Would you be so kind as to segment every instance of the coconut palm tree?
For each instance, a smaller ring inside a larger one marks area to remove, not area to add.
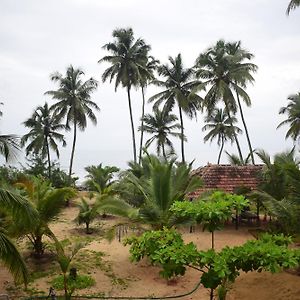
[[[241,129],[236,126],[231,125],[238,122],[235,117],[229,118],[225,112],[221,109],[214,109],[211,114],[205,117],[205,121],[206,125],[202,129],[202,131],[206,131],[211,130],[204,136],[204,142],[211,141],[211,142],[215,139],[217,139],[217,145],[221,146],[218,158],[217,164],[220,164],[221,155],[226,141],[229,140],[232,142],[234,141],[234,134],[233,129],[237,133],[242,133]]]
[[[28,226],[24,225],[23,220],[21,219],[15,221],[14,225],[16,233],[26,235],[32,244],[35,256],[39,258],[43,255],[45,248],[45,244],[42,237],[45,235],[51,238],[53,237],[53,233],[48,226],[49,222],[53,220],[65,205],[65,200],[75,196],[76,192],[70,188],[61,188],[57,189],[53,188],[49,182],[39,177],[35,177],[30,180],[24,180],[21,182],[16,183],[16,187],[20,189],[22,196],[26,198],[31,207],[31,209],[37,211],[37,217],[35,221]]]
[[[291,0],[288,6],[287,11],[286,10],[287,15],[289,15],[291,11],[295,9],[300,6],[300,0]]]
[[[148,56],[147,58],[147,62],[144,68],[145,69],[141,69],[140,74],[141,75],[140,79],[140,83],[142,94],[142,111],[140,131],[141,131],[140,141],[139,156],[139,165],[141,162],[142,157],[143,139],[144,132],[143,128],[145,111],[145,90],[148,84],[155,79],[154,75],[154,71],[157,69],[159,62],[158,60],[155,60],[153,56]]]
[[[155,101],[155,106],[157,106],[164,102],[164,109],[171,111],[176,103],[178,107],[181,127],[181,146],[182,162],[185,162],[184,145],[185,140],[183,118],[183,112],[192,119],[197,116],[197,111],[200,110],[202,98],[195,93],[191,93],[194,87],[199,86],[200,82],[196,80],[193,80],[194,76],[194,72],[192,68],[185,68],[182,61],[181,54],[178,54],[175,58],[169,57],[169,61],[171,65],[167,64],[158,67],[158,74],[164,77],[165,81],[154,80],[153,83],[163,88],[163,91],[153,96],[149,100],[150,102]]]
[[[252,164],[255,164],[254,156],[254,152],[251,143],[248,129],[246,123],[240,99],[240,95],[238,89],[242,95],[244,91],[239,90],[238,85],[242,86],[242,88],[246,88],[248,83],[254,84],[254,79],[252,73],[256,72],[258,67],[255,64],[248,62],[255,56],[249,52],[241,47],[241,41],[236,42],[227,43],[226,48],[227,53],[231,62],[234,66],[235,72],[239,72],[238,79],[240,80],[235,79],[236,88],[237,86],[235,93],[238,106],[238,109],[240,113],[248,145],[250,156],[251,156]],[[246,96],[242,98],[248,107],[251,106],[251,101],[250,97]]]
[[[107,80],[111,82],[115,77],[115,92],[120,84],[127,90],[128,102],[132,134],[133,152],[134,161],[137,162],[137,157],[134,125],[132,112],[131,95],[131,88],[135,86],[140,86],[142,78],[145,78],[146,66],[148,58],[147,58],[150,46],[145,43],[143,39],[139,38],[135,40],[133,30],[130,28],[125,29],[123,28],[114,30],[112,34],[114,41],[104,45],[103,48],[111,53],[111,55],[105,56],[98,61],[99,63],[106,62],[111,63],[110,67],[106,69],[102,75],[103,83]],[[143,73],[143,77],[141,75]]]
[[[45,103],[44,106],[38,106],[35,110],[31,117],[23,123],[26,128],[30,128],[30,131],[22,137],[21,141],[21,145],[24,146],[28,141],[29,143],[26,148],[26,155],[29,155],[31,153],[35,155],[41,154],[41,158],[47,157],[48,163],[48,175],[51,179],[51,168],[50,147],[55,153],[59,159],[59,153],[58,146],[57,142],[61,142],[64,148],[66,146],[66,142],[63,135],[57,131],[60,131],[66,129],[65,125],[60,123],[56,114],[49,108],[48,103]]]
[[[290,137],[295,141],[299,139],[300,133],[300,91],[298,94],[290,95],[288,98],[289,102],[287,106],[285,107],[281,107],[279,111],[279,114],[287,114],[287,119],[283,121],[279,124],[277,128],[279,128],[287,124],[289,125],[289,128],[287,132],[285,137],[286,139]]]
[[[174,152],[174,148],[172,143],[168,136],[178,137],[181,138],[181,133],[174,131],[181,128],[180,123],[174,123],[178,120],[175,114],[170,114],[169,110],[165,109],[161,110],[155,106],[153,108],[153,115],[149,114],[145,115],[143,121],[143,126],[138,129],[152,135],[152,137],[146,141],[145,146],[147,149],[156,139],[157,147],[157,154],[159,157],[162,152],[164,158],[167,159],[165,146],[167,146],[172,154]]]
[[[59,101],[53,105],[52,108],[59,119],[66,117],[66,126],[69,127],[71,123],[73,126],[73,140],[69,170],[69,179],[71,184],[71,179],[73,163],[77,134],[77,128],[83,131],[87,125],[87,119],[90,119],[95,126],[97,123],[97,119],[93,110],[99,111],[100,110],[97,104],[91,100],[91,95],[97,88],[98,83],[95,79],[91,78],[85,81],[81,80],[84,73],[80,68],[76,69],[71,65],[67,68],[65,76],[57,72],[51,75],[51,80],[58,83],[59,87],[57,90],[48,91],[45,94],[51,95],[53,99]]]
[[[21,255],[18,250],[14,244],[8,236],[6,231],[0,227],[0,260],[9,270],[13,276],[16,282],[23,282],[27,285],[29,277],[27,269],[24,261]],[[7,211],[12,213],[14,219],[22,219],[23,225],[30,226],[36,220],[37,214],[35,210],[31,207],[26,199],[17,194],[7,190],[0,188],[0,202],[1,208],[7,209]]]
[[[200,54],[196,61],[196,75],[204,80],[201,86],[209,87],[208,91],[204,99],[204,105],[208,110],[208,114],[214,109],[219,101],[223,102],[225,106],[225,111],[230,119],[241,107],[238,106],[235,97],[235,93],[248,105],[252,104],[249,96],[245,90],[247,83],[255,81],[251,74],[256,71],[257,67],[253,64],[242,62],[246,59],[250,59],[252,55],[246,51],[240,48],[240,42],[234,43],[227,43],[223,40],[219,40],[216,45],[208,49],[202,54]],[[239,155],[241,161],[243,161],[243,157],[237,135],[234,130],[233,132]]]

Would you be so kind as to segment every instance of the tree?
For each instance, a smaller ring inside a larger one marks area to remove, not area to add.
[[[285,137],[286,139],[290,137],[296,142],[300,135],[300,91],[298,94],[290,95],[288,98],[289,102],[287,106],[285,107],[281,107],[279,111],[279,114],[287,114],[287,119],[283,121],[278,125],[277,129],[287,124],[289,125],[289,128],[287,132]]]
[[[45,249],[45,245],[43,241],[43,236],[46,235],[52,239],[53,234],[47,224],[55,218],[64,206],[66,198],[72,197],[76,195],[75,191],[70,188],[66,188],[56,189],[52,187],[50,183],[38,177],[31,180],[25,180],[16,184],[25,198],[27,199],[31,209],[37,211],[37,219],[27,227],[23,222],[22,218],[16,221],[14,225],[16,233],[20,235],[23,234],[27,236],[33,246],[35,257],[40,258],[43,254]]]
[[[156,70],[159,63],[159,61],[154,59],[154,57],[150,56],[148,57],[147,58],[147,62],[144,68],[144,69],[141,70],[141,74],[140,83],[142,94],[142,109],[141,124],[140,128],[141,132],[140,140],[139,157],[139,165],[141,162],[142,157],[143,141],[143,136],[144,132],[143,127],[144,123],[145,107],[145,90],[148,84],[155,79],[154,78],[154,70]]]
[[[291,0],[288,6],[287,11],[286,10],[287,15],[289,15],[291,11],[295,9],[299,6],[300,6],[300,0]]]
[[[242,63],[246,59],[251,59],[253,55],[240,48],[240,42],[234,43],[227,43],[223,40],[219,40],[216,45],[208,49],[202,54],[200,54],[196,61],[196,76],[205,80],[200,86],[209,87],[204,99],[204,105],[208,110],[209,114],[216,106],[217,102],[222,101],[225,106],[225,110],[229,118],[236,113],[238,109],[242,112],[239,100],[237,104],[234,94],[239,97],[249,106],[251,105],[251,100],[245,89],[248,83],[252,83],[254,79],[251,74],[257,70],[257,66],[250,63]],[[240,146],[236,133],[234,133],[234,137],[237,147],[240,159],[242,162],[243,158]],[[254,159],[252,156],[252,161],[254,164]]]
[[[0,259],[6,268],[7,267],[13,276],[16,282],[24,282],[25,286],[28,282],[28,272],[24,261],[21,255],[18,250],[14,244],[7,235],[7,233],[4,229],[0,227]],[[7,190],[0,188],[0,201],[1,207],[6,209],[12,213],[13,217],[17,220],[21,218],[23,222],[24,226],[30,226],[36,220],[37,216],[36,210],[31,207],[26,199],[17,194]]]
[[[204,136],[204,142],[212,141],[217,138],[217,145],[221,146],[218,158],[217,164],[220,164],[221,155],[226,141],[229,140],[232,142],[234,141],[234,132],[238,133],[242,133],[241,128],[232,125],[237,122],[236,118],[234,117],[229,118],[225,112],[221,109],[214,109],[211,114],[208,114],[205,118],[205,123],[207,123],[202,129],[202,131],[206,131],[211,130]]]
[[[292,242],[292,238],[281,235],[274,236],[267,234],[263,235],[257,240],[250,240],[240,246],[230,247],[226,247],[217,252],[211,249],[207,251],[199,251],[194,243],[185,244],[181,236],[177,231],[164,228],[163,230],[155,231],[149,231],[138,237],[134,237],[127,239],[126,243],[131,245],[130,249],[131,259],[134,261],[139,261],[145,257],[148,257],[151,263],[161,267],[160,275],[167,278],[185,274],[187,268],[191,268],[200,272],[201,275],[198,287],[201,283],[205,288],[211,289],[210,299],[214,300],[214,295],[213,291],[218,287],[219,300],[225,300],[228,289],[228,284],[235,282],[236,278],[240,275],[241,271],[245,272],[254,271],[260,272],[263,270],[275,273],[280,271],[285,268],[293,268],[299,266],[300,253],[298,249],[291,249],[287,246]]]
[[[189,192],[194,191],[202,185],[201,181],[197,176],[190,177],[192,165],[180,164],[177,166],[174,165],[175,161],[160,161],[157,157],[151,156],[149,158],[150,162],[149,166],[150,172],[148,180],[142,177],[138,178],[134,176],[129,176],[128,180],[135,186],[137,187],[144,197],[144,203],[138,211],[138,218],[140,223],[148,224],[152,226],[153,229],[161,229],[165,226],[170,228],[177,224],[183,223],[188,220],[185,218],[176,218],[170,209],[172,205],[175,201],[183,201]]]
[[[192,68],[184,68],[181,56],[179,53],[175,58],[169,57],[169,61],[171,65],[167,64],[158,67],[158,74],[164,77],[166,81],[154,80],[153,83],[165,89],[161,92],[156,94],[149,99],[150,102],[155,101],[155,106],[159,106],[163,102],[165,102],[164,109],[171,111],[176,103],[179,110],[179,115],[181,127],[181,146],[182,162],[185,163],[184,142],[184,135],[183,112],[192,119],[197,116],[197,111],[200,109],[202,98],[192,91],[200,82],[196,80],[193,80],[194,72]]]
[[[21,142],[22,147],[29,142],[26,148],[26,155],[29,155],[31,153],[35,155],[41,155],[41,159],[47,157],[48,163],[48,174],[49,180],[51,177],[51,168],[50,147],[55,153],[59,159],[59,152],[57,142],[60,142],[65,148],[66,144],[63,134],[58,132],[67,128],[64,124],[59,123],[59,119],[57,115],[53,111],[53,109],[49,108],[47,101],[43,106],[38,106],[35,110],[31,117],[23,123],[26,128],[30,128],[30,131],[22,137]]]
[[[153,106],[153,115],[149,114],[145,115],[142,121],[143,125],[139,129],[140,131],[144,131],[152,135],[152,137],[146,141],[145,146],[147,149],[152,143],[155,139],[157,143],[157,155],[160,156],[162,150],[163,158],[167,159],[165,146],[169,147],[171,154],[175,151],[172,143],[168,136],[178,137],[181,138],[181,133],[173,131],[181,128],[180,124],[176,123],[177,119],[176,115],[172,114],[166,109],[161,110],[157,107]]]
[[[103,82],[109,79],[110,83],[115,77],[115,92],[120,84],[127,90],[128,102],[132,134],[133,152],[134,162],[137,162],[137,157],[134,125],[132,112],[131,95],[131,88],[145,83],[146,73],[150,76],[150,72],[145,68],[148,61],[148,53],[151,47],[145,43],[143,39],[139,38],[135,40],[133,31],[131,28],[123,29],[115,29],[112,34],[114,41],[104,45],[103,48],[111,53],[111,55],[105,56],[97,62],[99,63],[106,62],[111,63],[110,67],[106,69],[102,75]]]
[[[98,166],[94,166],[94,165],[86,167],[85,169],[88,173],[88,175],[86,175],[87,180],[85,182],[85,186],[91,191],[96,191],[102,193],[104,193],[106,189],[114,183],[113,179],[114,175],[114,173],[119,172],[119,168],[118,168],[114,166],[102,166],[101,162]]]
[[[18,153],[20,150],[19,137],[13,134],[8,134],[10,135],[0,135],[0,155],[4,156],[6,162],[13,160],[17,157]],[[0,117],[2,117],[3,113],[4,112],[0,111]],[[3,105],[2,101],[1,103],[0,101],[0,105]]]
[[[91,100],[91,95],[97,88],[97,82],[95,79],[91,78],[86,81],[81,80],[84,73],[80,68],[76,69],[71,64],[67,69],[65,76],[57,72],[50,76],[51,80],[58,83],[59,87],[57,90],[47,91],[45,94],[51,95],[53,99],[59,101],[53,105],[52,108],[59,119],[66,117],[66,125],[68,129],[72,123],[73,127],[73,140],[69,170],[69,179],[71,184],[71,179],[73,163],[77,134],[77,128],[83,131],[87,125],[87,119],[90,119],[95,126],[98,122],[93,110],[99,111],[100,110],[97,104]]]
[[[235,165],[240,166],[249,165],[250,163],[251,157],[249,153],[246,158],[241,160],[239,156],[235,154],[231,154],[226,151],[225,152],[226,154],[230,165]]]

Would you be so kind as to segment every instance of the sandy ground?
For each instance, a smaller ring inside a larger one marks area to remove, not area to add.
[[[77,294],[95,294],[104,293],[111,296],[167,296],[181,294],[193,289],[199,280],[199,272],[192,270],[188,270],[185,276],[177,279],[176,281],[168,282],[158,276],[159,268],[149,265],[147,260],[137,263],[130,263],[128,248],[116,240],[110,243],[101,236],[102,228],[109,226],[116,221],[110,218],[101,222],[101,226],[93,225],[98,229],[91,235],[87,235],[72,222],[79,210],[75,207],[69,207],[64,210],[57,221],[50,226],[59,239],[69,239],[73,241],[77,239],[84,239],[88,236],[89,242],[83,251],[101,251],[105,253],[103,257],[103,263],[104,267],[98,268],[90,265],[88,270],[90,274],[96,281],[96,285],[91,288],[85,290],[77,291]],[[300,277],[284,272],[274,275],[267,273],[256,273],[242,274],[233,285],[228,297],[229,300],[245,299],[246,300],[265,300],[270,299],[277,300],[288,299],[295,300],[300,299]],[[215,238],[216,249],[220,249],[227,245],[231,246],[240,245],[252,237],[245,226],[236,231],[232,226],[228,226],[223,230],[216,233]],[[209,233],[203,232],[197,228],[195,232],[189,234],[188,230],[183,231],[183,235],[186,242],[192,241],[197,245],[199,249],[209,249],[211,241]],[[12,279],[7,270],[0,266],[0,293],[11,293],[6,291],[7,287],[12,286]],[[48,292],[51,277],[47,276],[36,280],[29,287]],[[201,286],[196,292],[181,299],[209,299],[209,292]],[[34,267],[37,272],[43,268],[43,263],[35,263]],[[84,253],[79,257],[79,261],[85,260]],[[21,296],[15,296],[14,299],[19,299]],[[59,273],[58,267],[56,272]]]

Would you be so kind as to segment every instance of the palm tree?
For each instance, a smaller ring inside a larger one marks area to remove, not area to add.
[[[19,137],[13,134],[8,134],[10,135],[0,135],[0,155],[4,156],[6,162],[11,161],[9,160],[14,160],[17,156],[20,149]],[[3,113],[4,112],[0,111],[0,117],[2,117]],[[1,103],[0,101],[0,105],[3,105],[2,101]]]
[[[97,62],[99,63],[106,62],[111,63],[110,67],[106,69],[102,75],[103,82],[109,79],[110,83],[115,77],[115,92],[120,84],[127,90],[128,102],[132,134],[133,152],[134,161],[137,161],[135,134],[132,111],[131,98],[130,91],[133,86],[139,86],[141,83],[141,78],[145,79],[145,75],[141,76],[142,73],[146,72],[147,56],[150,49],[150,46],[145,43],[143,39],[139,38],[135,40],[133,31],[130,27],[126,29],[117,29],[113,31],[112,35],[115,40],[113,42],[105,44],[103,48],[111,53],[111,55],[105,56]]]
[[[288,118],[279,124],[277,128],[279,128],[284,125],[289,124],[289,128],[287,132],[285,137],[286,139],[290,137],[295,141],[299,138],[300,134],[300,91],[298,94],[290,95],[288,98],[289,102],[287,106],[285,107],[281,107],[279,111],[279,114],[287,114]]]
[[[253,64],[247,63],[243,63],[243,60],[252,58],[252,55],[246,51],[240,48],[240,42],[234,43],[227,43],[223,40],[219,40],[214,47],[209,48],[202,54],[200,54],[196,61],[196,76],[205,80],[201,85],[205,87],[209,86],[209,89],[204,99],[204,105],[208,110],[208,114],[215,108],[218,101],[222,101],[225,106],[225,110],[229,118],[237,112],[238,108],[241,112],[241,106],[238,107],[234,94],[238,95],[249,106],[251,103],[250,97],[245,90],[247,83],[255,81],[250,72],[255,72],[258,67]],[[233,131],[239,155],[241,162],[243,158],[239,142],[235,131]]]
[[[155,79],[154,78],[154,70],[156,70],[159,63],[159,61],[154,59],[154,57],[150,56],[148,57],[147,58],[147,62],[144,68],[145,69],[142,69],[140,73],[141,77],[140,79],[140,83],[142,94],[142,109],[141,124],[140,128],[141,134],[140,138],[139,159],[139,165],[141,162],[142,157],[143,139],[144,132],[143,128],[145,111],[145,90],[148,84]]]
[[[37,211],[37,217],[35,221],[28,226],[24,224],[22,219],[16,220],[14,224],[16,233],[20,235],[22,234],[27,236],[33,246],[35,256],[39,258],[44,254],[45,244],[43,241],[43,236],[45,235],[51,238],[53,237],[53,233],[48,226],[49,222],[54,219],[64,206],[67,198],[73,197],[77,194],[72,188],[64,188],[56,189],[52,187],[50,183],[38,177],[35,177],[30,180],[25,180],[16,184],[22,194],[28,201],[31,207],[31,209]]]
[[[85,186],[91,191],[96,191],[102,193],[104,193],[106,189],[114,183],[113,178],[115,173],[119,171],[119,168],[118,168],[114,166],[102,166],[101,162],[98,166],[94,166],[94,165],[86,167],[85,169],[88,173],[87,177],[86,175],[87,181],[86,179]]]
[[[241,129],[236,126],[231,125],[237,122],[236,117],[229,118],[225,112],[221,109],[214,109],[211,114],[206,116],[205,121],[206,125],[201,130],[204,131],[210,130],[204,138],[204,142],[207,142],[208,140],[212,141],[217,138],[217,142],[219,146],[221,146],[218,158],[217,164],[220,164],[221,155],[226,141],[229,140],[232,142],[234,141],[234,134],[233,129],[237,133],[242,133]]]
[[[30,141],[26,148],[26,155],[32,153],[35,155],[41,154],[41,158],[47,157],[48,163],[48,175],[51,179],[51,168],[50,147],[55,153],[59,159],[59,152],[58,148],[57,141],[62,143],[63,147],[67,146],[63,134],[59,133],[59,131],[67,128],[64,124],[60,124],[57,115],[53,111],[48,105],[48,103],[45,103],[44,106],[38,106],[35,110],[31,117],[24,122],[25,127],[30,128],[30,131],[22,137],[21,142],[22,147],[29,141]]]
[[[87,125],[87,118],[91,120],[95,126],[97,123],[97,119],[93,111],[94,110],[98,111],[100,110],[97,104],[91,100],[91,95],[97,88],[98,83],[95,79],[91,78],[86,81],[81,80],[84,73],[80,68],[76,69],[71,64],[67,69],[65,76],[57,72],[51,75],[51,80],[59,84],[59,89],[52,91],[44,93],[50,95],[59,102],[53,104],[52,108],[60,120],[66,116],[66,126],[68,127],[73,123],[73,140],[69,170],[69,181],[71,182],[72,169],[77,135],[77,127],[83,131]]]
[[[231,154],[226,151],[225,152],[226,154],[230,165],[234,165],[241,166],[249,165],[251,161],[250,162],[251,158],[250,152],[246,157],[246,158],[241,160],[239,156],[235,154]]]
[[[170,228],[176,225],[188,221],[184,218],[176,218],[170,209],[172,205],[175,201],[182,201],[186,199],[187,194],[194,191],[202,185],[201,180],[196,176],[190,176],[192,165],[180,164],[178,166],[174,166],[175,160],[167,161],[161,161],[157,158],[153,156],[149,156],[150,164],[149,163],[150,172],[148,180],[144,178],[138,178],[134,176],[129,176],[129,180],[140,190],[144,197],[144,203],[139,210],[137,215],[139,222],[151,225],[153,229],[157,230],[166,227]]]
[[[166,81],[154,80],[153,83],[165,89],[163,91],[153,96],[149,99],[150,103],[156,99],[155,106],[157,106],[164,102],[165,109],[171,111],[176,103],[178,105],[181,128],[181,144],[182,162],[185,162],[184,145],[185,140],[184,136],[183,112],[192,119],[192,118],[197,116],[197,110],[200,109],[202,98],[195,93],[192,93],[193,88],[199,85],[200,82],[193,80],[194,72],[192,68],[184,68],[181,56],[179,53],[175,58],[169,57],[169,61],[172,65],[166,64],[158,67],[158,74],[164,77]]]
[[[149,114],[145,115],[141,123],[146,123],[138,130],[144,131],[152,135],[152,137],[146,141],[145,147],[148,148],[152,143],[155,139],[157,143],[157,155],[160,156],[162,150],[163,158],[167,159],[166,153],[165,146],[169,147],[171,154],[175,151],[172,143],[168,136],[178,137],[181,138],[181,133],[173,131],[181,128],[180,123],[173,123],[178,120],[175,114],[170,114],[169,110],[165,109],[161,110],[155,106],[153,108],[154,115]]]
[[[229,56],[236,72],[241,73],[237,76],[239,80],[235,79],[235,83],[237,87],[240,83],[241,87],[246,89],[247,83],[254,83],[254,79],[251,73],[256,72],[258,67],[254,63],[245,62],[245,60],[249,61],[255,56],[249,52],[241,47],[241,41],[230,43],[226,43],[226,49]],[[251,143],[248,130],[245,119],[240,99],[239,88],[237,88],[235,92],[239,110],[241,118],[245,132],[251,158],[253,164],[255,164],[254,156],[254,152]],[[251,106],[251,101],[249,97],[245,95],[243,99],[245,103],[248,107]],[[240,90],[240,93],[242,94],[245,92]]]
[[[299,6],[300,6],[300,0],[291,0],[288,6],[287,11],[286,10],[287,15],[289,15],[291,11],[295,9]]]
[[[7,235],[6,231],[0,227],[0,260],[9,270],[13,276],[16,282],[23,282],[27,285],[29,277],[27,269],[24,261],[21,255],[18,250],[14,244]],[[0,201],[1,207],[8,210],[8,212],[11,212],[15,219],[22,219],[23,224],[27,226],[31,224],[36,220],[37,216],[36,211],[31,207],[26,199],[17,194],[4,189],[0,188]]]

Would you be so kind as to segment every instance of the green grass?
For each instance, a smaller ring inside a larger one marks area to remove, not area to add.
[[[95,285],[95,281],[91,276],[87,275],[77,275],[77,276],[76,280],[72,279],[73,278],[68,278],[68,285],[69,289],[74,289],[72,288],[79,289],[84,289],[92,286]],[[64,280],[63,275],[61,275],[59,276],[54,278],[51,282],[52,286],[56,289],[59,290],[63,290],[64,288]]]

